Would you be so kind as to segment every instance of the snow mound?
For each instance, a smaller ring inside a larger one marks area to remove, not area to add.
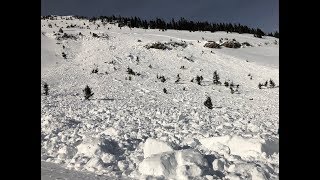
[[[265,140],[261,138],[246,138],[239,136],[233,136],[225,135],[227,136],[214,137],[206,138],[198,140],[200,141],[201,145],[210,150],[215,151],[222,154],[230,154],[237,155],[243,158],[252,157],[256,157],[263,154],[264,153],[269,156],[280,151],[279,150],[278,140]]]
[[[150,157],[152,155],[161,153],[166,152],[173,151],[172,147],[167,143],[163,141],[150,138],[148,138],[145,143],[143,150],[144,154],[144,158]]]
[[[139,166],[139,171],[142,175],[168,178],[179,179],[187,179],[191,177],[198,177],[203,175],[204,170],[208,168],[208,164],[206,159],[198,152],[192,149],[187,149],[185,150],[181,150],[169,152],[160,153],[147,158],[142,161]]]

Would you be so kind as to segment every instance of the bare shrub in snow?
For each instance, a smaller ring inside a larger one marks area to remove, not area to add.
[[[98,68],[94,68],[91,72],[92,74],[97,73],[98,73]]]

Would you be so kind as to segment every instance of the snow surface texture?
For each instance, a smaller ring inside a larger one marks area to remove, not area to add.
[[[278,87],[279,81],[278,56],[279,40],[271,37],[257,38],[250,34],[243,34],[219,32],[194,32],[171,30],[165,31],[140,29],[124,27],[120,28],[115,25],[76,19],[68,20],[59,16],[57,20],[41,20],[41,76],[41,83],[49,83],[49,96],[41,96],[41,161],[59,164],[63,167],[76,171],[90,172],[118,179],[130,178],[137,179],[279,179],[279,137],[278,133],[279,113],[279,88],[258,88],[259,82],[263,83],[271,78]],[[219,43],[220,38],[231,40],[236,39],[239,43],[248,42],[254,47],[244,46],[238,49],[227,48],[215,49],[203,47],[209,40]],[[230,94],[230,90],[222,84],[226,81],[239,85],[239,93]],[[89,101],[84,99],[82,91],[87,84],[91,87],[94,94]],[[164,50],[144,47],[155,42],[161,42],[170,47]],[[212,84],[213,71],[218,71],[222,85]],[[61,27],[66,34],[72,34],[78,39],[60,38],[64,33],[56,34]],[[213,109],[209,109],[203,104],[207,96],[212,98]],[[204,78],[201,86],[191,80],[198,75]],[[126,72],[128,67],[141,75],[130,75]],[[165,76],[166,82],[161,82],[156,76]],[[102,36],[109,38],[93,37],[93,33]],[[77,24],[75,28],[65,28],[72,24]],[[188,46],[178,46],[183,40]],[[98,69],[97,73],[92,73],[92,69]],[[181,79],[176,83],[178,73]],[[167,88],[167,94],[162,91]],[[47,27],[50,23],[52,28]]]

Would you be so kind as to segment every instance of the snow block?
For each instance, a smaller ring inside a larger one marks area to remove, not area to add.
[[[241,157],[256,157],[262,154],[262,153],[266,153],[268,155],[272,155],[273,153],[277,153],[279,150],[279,146],[276,140],[274,141],[266,140],[259,138],[246,138],[239,136],[231,136],[233,137],[226,135],[228,136],[213,137],[201,139],[199,140],[201,144],[201,145],[210,150],[215,151],[219,153],[224,154],[227,152],[226,149],[229,149],[229,153],[233,155],[237,155]]]
[[[149,157],[145,159],[140,163],[139,168],[140,173],[144,175],[157,176],[174,177],[175,175],[175,171],[177,164],[176,160],[175,159],[174,152],[168,152],[166,153],[158,154],[151,157]]]
[[[144,146],[143,150],[144,154],[144,158],[146,158],[152,156],[152,155],[161,153],[166,152],[173,151],[173,148],[167,143],[163,141],[158,140],[150,138],[148,138],[145,143]]]
[[[183,150],[168,152],[166,152],[159,154],[154,155],[145,159],[140,163],[139,167],[139,171],[142,175],[146,175],[159,177],[162,176],[166,178],[181,179],[187,179],[190,177],[198,177],[203,174],[203,170],[208,168],[208,164],[206,159],[198,152],[192,149]]]

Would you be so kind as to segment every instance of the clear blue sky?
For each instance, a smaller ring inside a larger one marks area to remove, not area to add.
[[[200,21],[234,23],[239,23],[254,28],[258,27],[267,32],[279,31],[279,0],[41,0],[41,15],[73,15],[94,16],[107,15],[136,16],[145,19],[151,19],[157,17],[169,20],[172,18],[178,19],[181,17],[191,20]]]

